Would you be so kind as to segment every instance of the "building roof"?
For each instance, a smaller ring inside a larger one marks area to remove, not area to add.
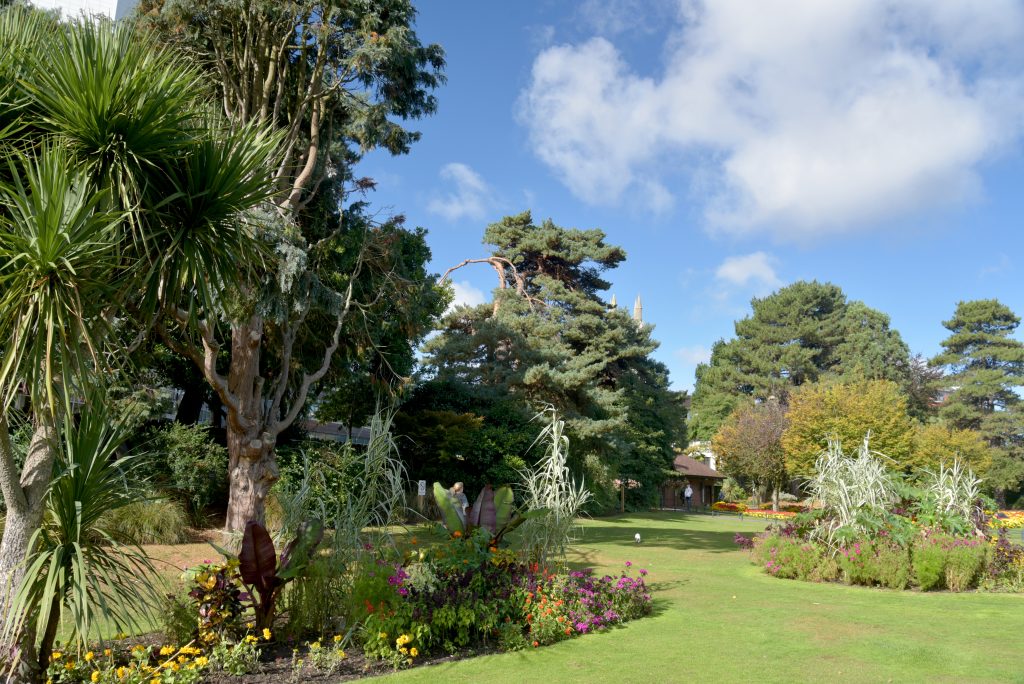
[[[725,479],[726,476],[711,468],[704,463],[681,454],[676,456],[673,465],[674,470],[678,473],[685,476],[710,478],[719,479]]]

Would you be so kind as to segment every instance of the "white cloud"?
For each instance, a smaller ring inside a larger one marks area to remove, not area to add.
[[[680,348],[676,352],[676,356],[685,363],[691,366],[695,366],[701,363],[706,363],[710,361],[711,355],[711,350],[703,345],[697,345],[693,346]]]
[[[973,198],[979,192],[978,166],[1019,138],[1024,117],[1024,6],[1014,0],[834,0],[680,1],[677,25],[667,42],[664,70],[655,77],[634,73],[613,44],[600,36],[576,45],[554,45],[542,51],[534,62],[531,82],[521,97],[521,114],[536,153],[578,197],[595,204],[619,204],[627,193],[649,196],[652,186],[664,191],[652,208],[665,210],[668,180],[683,167],[691,170],[703,193],[704,213],[711,229],[737,234],[768,231],[781,238],[800,239],[855,230],[902,214]]]
[[[484,292],[470,284],[468,281],[453,282],[452,286],[454,293],[454,299],[447,309],[446,314],[460,306],[468,306],[472,307],[483,303],[487,300]]]
[[[715,278],[732,286],[743,287],[753,284],[757,286],[759,290],[765,289],[770,290],[779,286],[781,282],[777,276],[773,265],[774,259],[763,252],[757,252],[742,256],[734,256],[726,258],[717,268],[715,272]]]
[[[440,176],[455,185],[454,191],[440,197],[436,197],[428,202],[428,210],[444,217],[450,221],[455,221],[463,218],[480,219],[484,217],[488,209],[494,202],[492,191],[482,177],[466,164],[456,162],[447,164],[440,170]]]

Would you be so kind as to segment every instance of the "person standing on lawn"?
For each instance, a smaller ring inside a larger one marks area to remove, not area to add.
[[[686,510],[689,512],[692,511],[692,501],[693,491],[689,483],[687,483],[684,492],[684,498]]]

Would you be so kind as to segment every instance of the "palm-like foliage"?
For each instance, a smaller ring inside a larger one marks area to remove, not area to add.
[[[105,204],[106,193],[92,189],[84,170],[68,169],[64,146],[47,142],[36,158],[18,157],[7,165],[13,181],[6,187],[0,187],[0,330],[5,333],[7,348],[0,368],[3,408],[9,405],[21,373],[39,371],[41,382],[30,383],[39,406],[48,405],[51,413],[56,413],[55,387],[73,387],[71,375],[96,366],[102,322],[99,303],[109,302],[115,291],[117,256],[112,246],[122,214],[98,209]]]
[[[27,581],[21,585],[10,610],[16,619],[6,621],[6,630],[19,629],[34,618],[37,625],[41,658],[48,657],[61,616],[66,613],[77,637],[104,637],[98,631],[101,615],[113,624],[114,629],[126,631],[138,626],[156,604],[157,595],[146,579],[154,571],[141,549],[119,546],[103,528],[104,514],[145,498],[142,479],[133,472],[141,463],[141,456],[116,456],[131,432],[127,423],[109,424],[103,399],[97,395],[88,398],[79,415],[65,419],[55,477],[47,501],[47,521],[33,539],[33,552],[27,560]]]
[[[14,578],[25,577],[16,594],[19,611],[38,609],[44,645],[63,605],[71,612],[79,635],[88,634],[99,611],[120,624],[131,620],[144,562],[107,554],[87,541],[102,510],[122,504],[115,486],[124,474],[98,457],[116,439],[83,422],[79,429],[59,424],[75,398],[102,384],[105,371],[125,356],[109,330],[109,322],[133,314],[148,326],[166,309],[202,307],[207,316],[258,252],[246,223],[238,218],[268,196],[277,137],[254,128],[230,130],[210,113],[209,93],[186,60],[159,48],[129,26],[90,22],[56,25],[25,9],[0,9],[0,95],[0,119],[0,426],[19,386],[29,387],[40,431],[21,479],[5,459],[3,490],[20,503],[9,514],[3,545],[0,566],[5,574],[25,556],[24,540],[38,524],[44,484],[57,457],[52,430],[67,431],[65,463],[49,497],[58,526],[37,532],[32,541],[42,549]],[[31,636],[8,610],[3,632]]]

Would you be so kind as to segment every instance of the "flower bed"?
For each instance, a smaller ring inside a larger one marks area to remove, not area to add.
[[[1000,510],[993,514],[989,524],[996,528],[1009,529],[1015,529],[1024,528],[1024,511],[1012,510]]]
[[[786,520],[794,518],[797,514],[796,512],[788,511],[775,511],[769,510],[751,509],[743,513],[744,516],[755,518],[774,520]]]
[[[720,501],[714,503],[711,508],[715,511],[739,513],[744,513],[748,510],[746,504]]]

